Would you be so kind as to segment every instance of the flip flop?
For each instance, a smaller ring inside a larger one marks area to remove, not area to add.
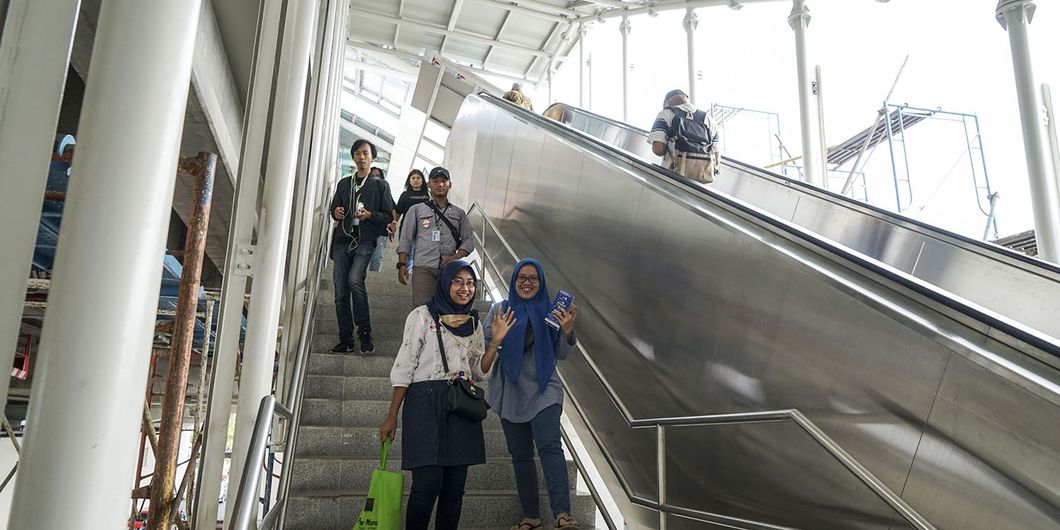
[[[580,530],[577,521],[571,517],[567,516],[565,517],[561,517],[557,519],[556,526],[555,528],[559,530]]]
[[[524,522],[516,526],[512,526],[510,530],[535,530],[541,528],[541,524],[535,524],[528,522]]]

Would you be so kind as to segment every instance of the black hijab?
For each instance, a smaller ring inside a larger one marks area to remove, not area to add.
[[[474,332],[478,319],[478,311],[474,309],[474,298],[466,304],[458,305],[451,299],[450,292],[452,282],[458,272],[465,269],[469,271],[473,279],[478,280],[474,270],[467,262],[460,260],[454,260],[446,264],[440,271],[434,295],[426,305],[433,318],[437,321],[440,316],[458,314],[472,316],[466,322],[455,328],[443,323],[453,334],[462,337],[470,336]]]

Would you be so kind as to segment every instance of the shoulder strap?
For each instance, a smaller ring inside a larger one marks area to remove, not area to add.
[[[693,115],[693,120],[702,123],[706,126],[706,112],[702,110],[697,110]]]
[[[426,203],[450,230],[456,244],[458,250],[462,244],[462,240],[456,227],[452,223],[436,205],[431,201],[427,201]]]
[[[450,373],[447,361],[447,357],[444,348],[441,332],[441,325],[438,318],[431,315],[436,326],[436,334],[444,371],[447,378],[449,377]]]

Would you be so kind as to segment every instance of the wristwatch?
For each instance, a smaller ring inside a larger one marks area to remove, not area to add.
[[[399,262],[396,264],[396,268],[400,270],[401,268],[406,267],[406,263],[404,262]]]

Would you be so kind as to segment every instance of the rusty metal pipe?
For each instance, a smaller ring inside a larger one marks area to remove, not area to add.
[[[199,296],[201,274],[204,257],[217,156],[210,153],[200,153],[196,159],[182,160],[179,165],[180,171],[195,175],[195,190],[184,253],[184,260],[177,307],[176,323],[162,408],[159,443],[151,490],[151,501],[152,513],[148,525],[149,530],[169,530],[174,510],[173,494],[184,408]]]

